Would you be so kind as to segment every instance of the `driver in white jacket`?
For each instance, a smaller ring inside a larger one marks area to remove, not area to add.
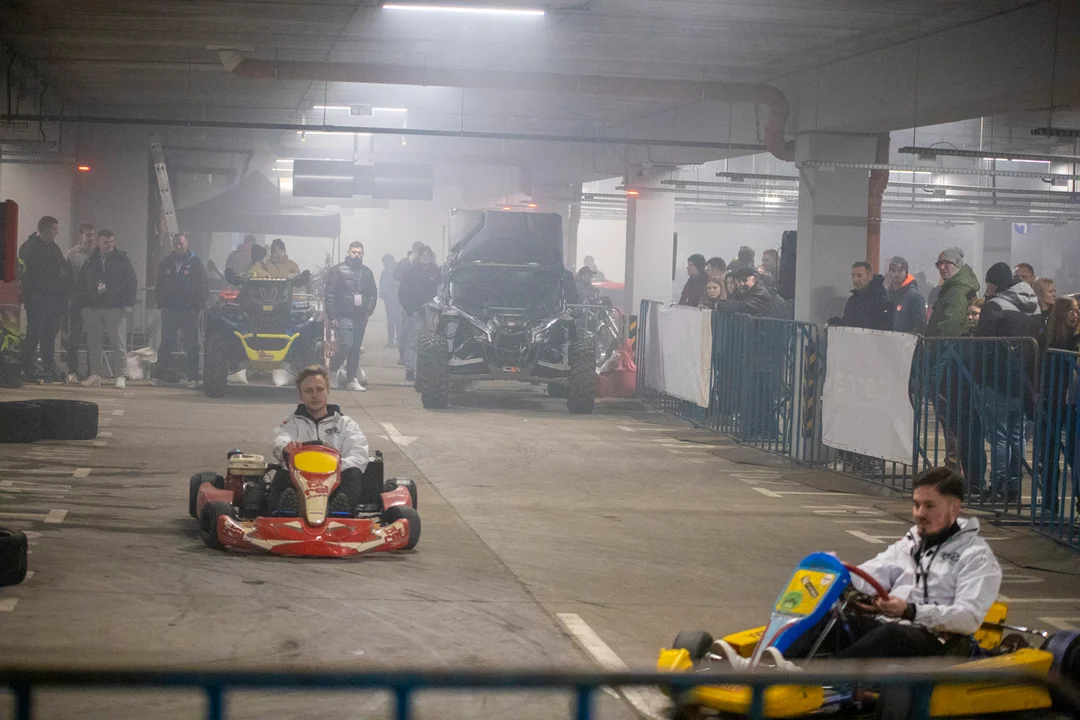
[[[362,478],[369,461],[369,443],[356,421],[341,413],[340,406],[329,404],[329,378],[326,369],[312,365],[300,371],[296,378],[296,384],[301,402],[292,414],[285,418],[276,429],[273,454],[279,461],[286,462],[286,456],[293,454],[306,442],[317,442],[337,450],[341,456],[341,487],[360,512],[378,512],[382,488],[374,485],[367,487]],[[283,473],[273,479],[276,485],[288,484],[288,475]],[[270,498],[277,497],[272,484]]]
[[[922,657],[966,652],[970,645],[969,637],[976,632],[997,596],[1002,578],[1001,569],[990,547],[979,535],[979,522],[974,518],[959,519],[964,492],[964,477],[946,468],[933,468],[915,479],[913,493],[913,516],[915,524],[903,538],[860,567],[877,580],[889,593],[888,597],[875,599],[872,606],[861,606],[878,616],[857,616],[850,618],[850,638],[842,630],[836,633],[840,658]],[[871,594],[875,593],[868,582],[853,576],[856,589]]]

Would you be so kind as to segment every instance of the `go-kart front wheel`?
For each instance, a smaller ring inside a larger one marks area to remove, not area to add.
[[[383,492],[391,492],[400,487],[405,487],[408,491],[410,495],[413,509],[418,511],[418,494],[415,481],[410,478],[390,478],[384,481],[384,487]]]
[[[690,655],[690,659],[695,662],[702,660],[712,647],[714,640],[710,633],[701,631],[680,631],[673,642],[672,649],[686,649]]]
[[[405,519],[408,523],[408,527],[409,537],[408,542],[404,549],[413,549],[419,541],[421,532],[421,527],[420,516],[416,510],[403,506],[392,506],[383,512],[382,517],[382,523],[388,525],[400,519]]]
[[[1054,633],[1044,644],[1043,649],[1052,654],[1053,658],[1051,669],[1067,682],[1080,683],[1080,632],[1067,631]],[[1051,691],[1051,696],[1054,701],[1055,707],[1066,707],[1067,701],[1063,698],[1059,698],[1057,693]]]
[[[235,513],[231,504],[223,501],[211,501],[205,505],[200,516],[200,535],[205,545],[212,549],[223,550],[224,546],[220,541],[218,535],[218,518],[224,516],[235,519]]]

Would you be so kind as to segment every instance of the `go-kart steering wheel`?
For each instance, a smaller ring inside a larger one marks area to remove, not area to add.
[[[871,575],[859,567],[845,562],[843,565],[850,573],[859,577],[869,584],[876,594],[879,599],[884,599],[890,596],[888,591]]]

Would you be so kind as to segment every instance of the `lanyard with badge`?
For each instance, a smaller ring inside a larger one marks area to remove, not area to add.
[[[102,254],[100,258],[101,266],[101,270],[97,286],[97,292],[100,296],[105,293],[107,288],[105,280],[105,258]]]

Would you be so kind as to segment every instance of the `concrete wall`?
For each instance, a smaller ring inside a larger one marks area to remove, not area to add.
[[[84,177],[76,178],[77,172],[72,165],[38,165],[4,164],[0,177],[0,200],[13,199],[19,206],[19,231],[20,243],[36,230],[36,223],[41,216],[49,215],[57,218],[60,225],[60,234],[56,241],[65,250],[74,244],[80,220],[73,222],[72,207],[77,179],[80,187],[85,181]]]

